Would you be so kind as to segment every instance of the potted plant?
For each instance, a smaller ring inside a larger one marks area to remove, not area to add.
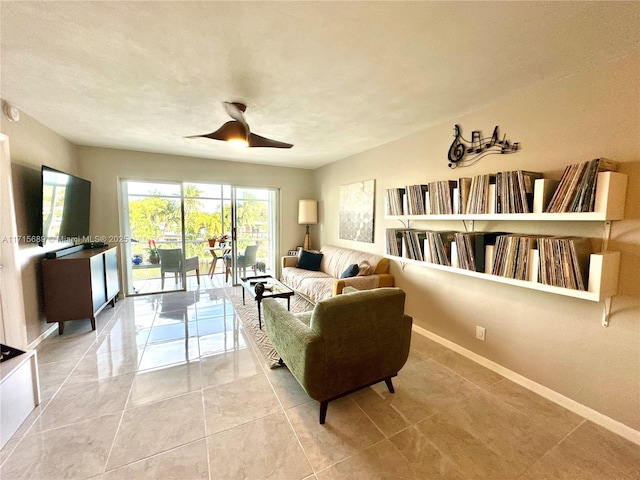
[[[229,240],[229,235],[227,234],[221,234],[221,235],[217,237],[218,244],[221,245],[225,243]]]
[[[155,241],[156,240],[152,239],[148,240],[148,247],[149,245],[148,252],[149,256],[148,258],[150,263],[155,264],[156,264],[160,263],[160,259],[157,247]]]

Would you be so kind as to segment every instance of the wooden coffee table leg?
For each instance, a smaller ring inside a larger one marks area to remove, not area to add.
[[[258,312],[259,323],[259,327],[260,331],[262,329],[261,318],[261,298],[257,298]]]

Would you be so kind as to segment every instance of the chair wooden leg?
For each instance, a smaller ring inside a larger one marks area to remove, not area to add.
[[[385,382],[390,393],[395,393],[391,378],[387,378],[386,380],[385,378]]]
[[[196,269],[197,283],[199,286],[200,284],[200,279],[199,277],[200,273],[199,269]]]
[[[328,404],[328,401],[322,401],[320,403],[319,422],[320,424],[324,424],[325,422]]]

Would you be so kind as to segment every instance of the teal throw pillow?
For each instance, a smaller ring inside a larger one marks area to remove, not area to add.
[[[315,271],[320,271],[320,264],[323,257],[323,253],[316,253],[304,250],[301,250],[299,256],[297,266],[298,268]]]
[[[342,273],[340,277],[341,279],[354,277],[358,275],[359,271],[359,267],[358,264],[353,264],[348,266],[346,270]]]

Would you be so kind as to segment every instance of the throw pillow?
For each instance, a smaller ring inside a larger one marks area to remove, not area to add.
[[[322,253],[315,253],[305,250],[301,250],[299,256],[297,266],[298,268],[315,271],[320,271],[320,265],[323,255]]]
[[[353,264],[348,266],[346,270],[342,273],[340,277],[341,279],[353,277],[357,276],[359,272],[359,267],[357,264]]]
[[[367,261],[363,261],[358,265],[359,269],[358,276],[365,276],[373,274],[375,270]]]

